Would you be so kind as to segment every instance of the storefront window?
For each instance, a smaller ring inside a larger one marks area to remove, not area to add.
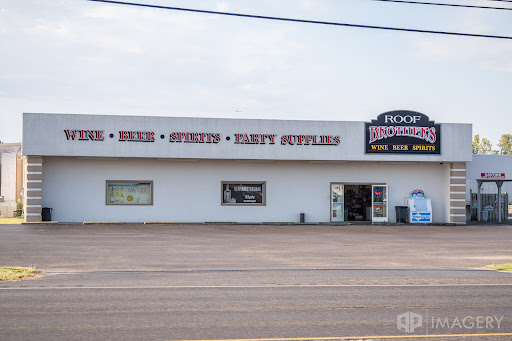
[[[232,182],[224,181],[222,184],[222,205],[253,205],[266,206],[266,182]]]
[[[106,205],[153,205],[153,181],[127,181],[107,180],[106,185]]]

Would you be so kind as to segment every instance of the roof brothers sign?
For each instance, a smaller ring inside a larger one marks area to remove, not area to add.
[[[434,122],[429,120],[428,116],[414,111],[392,111],[381,114],[374,120],[370,123],[365,123],[365,151],[367,154],[372,153],[380,154],[385,153],[410,154],[441,154],[440,133],[440,125]]]

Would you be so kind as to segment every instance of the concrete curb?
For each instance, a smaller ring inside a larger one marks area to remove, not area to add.
[[[178,222],[164,221],[160,222],[156,221],[138,222],[99,221],[71,222],[46,221],[42,222],[22,222],[21,225],[110,225],[124,225],[129,224],[152,225],[225,225],[242,226],[246,225],[261,226],[342,226],[465,226],[488,225],[492,225],[487,223],[478,224],[476,223],[426,223],[393,223],[351,222],[337,222],[333,223],[327,222],[307,222],[303,223],[287,222]],[[500,225],[508,225],[503,223]]]

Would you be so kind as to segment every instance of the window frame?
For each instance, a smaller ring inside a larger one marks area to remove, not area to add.
[[[153,180],[106,180],[105,185],[105,205],[108,206],[152,206],[153,204],[154,184]],[[109,203],[108,197],[109,195],[109,185],[111,183],[123,185],[121,184],[128,184],[126,185],[135,184],[149,184],[150,190],[150,203]]]
[[[266,200],[266,191],[267,187],[266,185],[266,181],[221,181],[221,190],[220,192],[221,206],[266,206],[267,201]],[[262,203],[225,203],[224,200],[224,185],[226,184],[245,185],[252,185],[257,184],[262,186]]]

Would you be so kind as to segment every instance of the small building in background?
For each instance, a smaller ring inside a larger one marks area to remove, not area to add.
[[[21,143],[0,143],[0,211],[1,217],[13,217],[16,213],[18,199],[22,199],[23,179],[23,159],[21,155]]]
[[[478,188],[477,185],[477,179],[481,179],[483,174],[503,174],[503,179],[512,179],[512,155],[492,155],[474,154],[471,162],[467,163],[467,198],[470,198],[470,193],[477,193]],[[487,182],[482,184],[481,193],[488,194],[497,194],[497,185],[493,182]],[[506,193],[510,194],[512,190],[512,182],[504,182],[502,186],[502,193]],[[512,205],[512,196],[509,195],[508,201],[508,205]]]
[[[512,203],[512,195],[510,195],[512,188],[512,155],[490,155],[476,154],[472,156],[472,161],[467,163],[466,187],[467,195],[466,193],[468,211],[469,215],[468,220],[477,220],[477,210],[478,204],[477,200],[478,186],[478,181],[483,182],[480,189],[481,197],[481,211],[487,212],[482,220],[497,221],[498,203],[497,197],[498,191],[498,183],[501,183],[501,190],[502,220],[507,220],[509,208]]]

